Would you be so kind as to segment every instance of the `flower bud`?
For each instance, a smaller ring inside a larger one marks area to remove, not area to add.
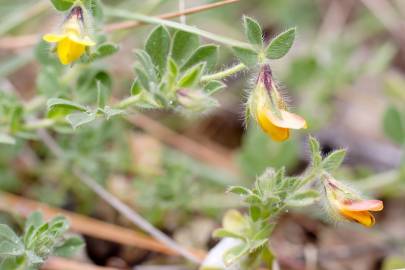
[[[328,174],[323,177],[324,188],[325,187],[327,201],[329,208],[335,216],[340,217],[347,220],[356,222],[361,224],[367,227],[371,227],[375,224],[375,220],[374,216],[369,211],[381,211],[383,208],[383,202],[379,200],[364,200],[353,190],[351,188],[332,178]]]
[[[305,119],[297,115],[287,111],[287,107],[281,95],[280,94],[272,77],[272,73],[269,65],[262,65],[258,78],[256,86],[248,100],[248,108],[252,116],[258,123],[264,132],[270,136],[274,141],[283,141],[289,138],[289,129],[301,129],[307,127]]]
[[[89,37],[88,33],[88,29],[85,23],[84,16],[86,13],[82,6],[78,5],[74,5],[71,9],[60,29],[59,33],[53,34],[48,34],[44,35],[43,39],[50,43],[56,43],[56,51],[59,59],[62,64],[67,65],[77,60],[84,54],[87,47],[94,46],[96,43]]]
[[[198,90],[181,89],[176,92],[176,94],[178,103],[183,107],[188,110],[194,112],[200,112],[215,106],[217,106],[217,102],[202,91]]]

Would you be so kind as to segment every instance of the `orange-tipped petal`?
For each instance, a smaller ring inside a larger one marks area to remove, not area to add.
[[[344,204],[344,208],[350,211],[379,211],[383,210],[383,202],[380,200],[364,200],[360,201],[357,201],[351,202]]]
[[[269,109],[267,112],[269,118],[270,118],[274,125],[283,128],[300,129],[307,128],[307,125],[305,119],[298,115],[289,112],[284,110],[280,110],[281,118],[273,115]]]
[[[348,219],[359,223],[367,227],[370,227],[374,225],[375,223],[375,219],[373,215],[370,212],[366,211],[350,211],[346,209],[341,209],[340,212],[344,217]]]
[[[73,33],[68,33],[68,38],[73,42],[86,46],[94,46],[96,43],[87,36],[81,37],[80,38],[77,34]]]
[[[267,112],[266,114],[267,109],[260,110],[257,116],[257,120],[259,124],[265,133],[269,135],[273,140],[278,141],[284,141],[288,139],[289,137],[289,130],[290,129],[286,128],[279,127],[273,124],[271,118],[269,118],[269,114]]]

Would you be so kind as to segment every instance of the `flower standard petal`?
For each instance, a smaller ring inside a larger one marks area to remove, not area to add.
[[[81,37],[74,33],[68,33],[68,35],[67,35],[70,40],[76,43],[86,46],[94,46],[96,43],[87,36]]]
[[[348,203],[345,203],[344,206],[347,209],[351,211],[379,211],[383,210],[383,202],[380,200],[362,200],[360,201],[352,201]]]
[[[47,42],[51,43],[55,43],[60,41],[64,39],[65,37],[66,39],[66,35],[54,34],[46,34],[43,36],[43,40],[45,40]]]
[[[280,112],[281,118],[276,116],[272,114],[270,110],[267,113],[273,124],[279,127],[284,128],[299,129],[303,129],[307,128],[306,122],[305,119],[298,115],[289,112],[284,110],[279,110]]]

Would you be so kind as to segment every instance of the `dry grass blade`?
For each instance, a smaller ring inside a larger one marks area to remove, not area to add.
[[[44,204],[7,193],[1,191],[0,196],[0,210],[7,212],[19,214],[26,217],[34,211],[41,210],[46,220],[59,214],[64,215],[69,220],[71,228],[74,231],[97,238],[144,249],[169,255],[176,255],[177,253],[159,242],[151,238],[133,230],[110,224],[91,218],[64,210],[50,207]],[[203,252],[193,252],[196,254],[203,254]]]
[[[192,14],[219,7],[225,5],[238,2],[241,0],[223,0],[225,1],[221,1],[196,7],[187,9],[181,11],[163,14],[156,17],[158,18],[163,19],[169,19]],[[134,21],[123,21],[125,22],[113,23],[108,25],[103,29],[107,32],[111,32],[113,31],[126,29],[136,27],[141,25],[145,23]]]
[[[26,35],[13,37],[12,36],[0,38],[0,49],[10,49],[12,50],[32,46],[38,43],[39,35]],[[183,11],[179,12],[172,12],[163,14],[155,17],[162,19],[169,19],[174,18],[185,15],[188,15],[219,7],[228,4],[238,2],[241,0],[226,0],[218,2],[187,9]],[[109,32],[126,29],[133,28],[142,25],[143,23],[136,21],[125,21],[121,22],[109,24],[104,27],[104,31]]]
[[[132,116],[128,116],[127,120],[133,124],[149,133],[153,136],[167,144],[195,158],[218,168],[225,169],[233,175],[237,175],[238,169],[230,157],[195,142],[187,137],[177,133],[154,120],[139,113]]]
[[[94,270],[119,270],[116,268],[108,267],[104,267],[73,261],[65,258],[59,257],[50,257],[46,262],[41,268],[41,270]]]

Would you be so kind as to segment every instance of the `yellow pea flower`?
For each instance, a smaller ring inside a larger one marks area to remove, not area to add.
[[[48,34],[44,35],[43,39],[48,42],[52,43],[56,43],[56,51],[59,59],[62,64],[66,65],[70,64],[78,59],[85,53],[86,47],[94,46],[96,43],[86,34],[85,27],[83,17],[83,9],[79,6],[74,6],[71,10],[68,16],[63,24],[61,28],[61,33],[55,34]]]
[[[333,212],[347,220],[356,222],[363,225],[367,227],[372,227],[375,223],[375,217],[369,212],[374,212],[383,210],[383,202],[380,200],[364,200],[359,197],[355,192],[348,187],[337,181],[328,177],[325,181],[325,187],[327,198],[330,208]]]
[[[274,141],[283,141],[289,138],[290,129],[303,129],[307,128],[306,121],[300,116],[287,111],[287,107],[282,97],[278,91],[275,83],[272,78],[270,67],[268,65],[264,65],[259,74],[257,85],[248,101],[248,107],[252,116],[258,123],[264,132],[270,136]]]

